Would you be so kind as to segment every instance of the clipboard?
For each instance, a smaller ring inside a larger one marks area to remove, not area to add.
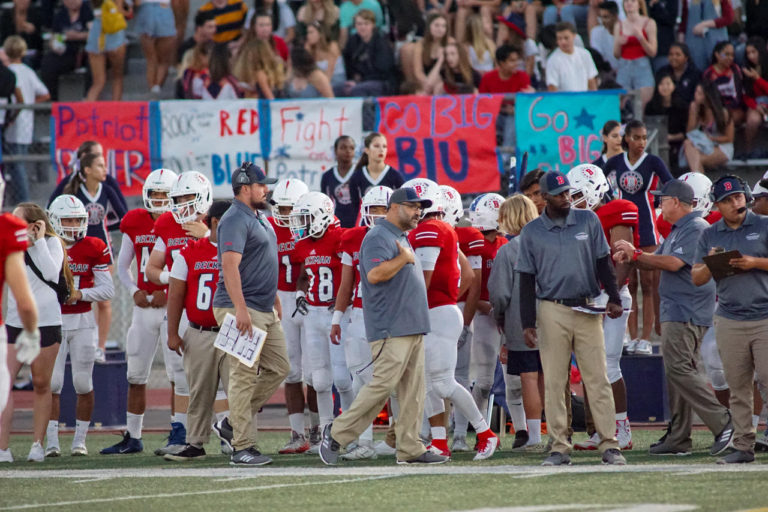
[[[729,262],[732,259],[737,258],[741,258],[742,254],[737,250],[730,250],[732,251],[723,252],[703,257],[703,261],[707,266],[712,274],[713,278],[717,281],[721,279],[745,272],[744,270],[731,266]]]
[[[240,333],[236,326],[236,320],[234,315],[227,313],[221,325],[220,330],[214,342],[214,347],[237,358],[241,362],[251,368],[259,358],[267,336],[267,332],[252,325],[253,333],[250,335]]]

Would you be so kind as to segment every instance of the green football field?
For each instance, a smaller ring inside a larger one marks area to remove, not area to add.
[[[601,466],[597,452],[573,454],[573,466],[566,468],[541,468],[542,454],[522,454],[503,449],[489,461],[473,462],[471,453],[456,454],[450,463],[428,467],[397,466],[392,456],[370,461],[343,462],[338,467],[327,467],[315,456],[304,455],[286,456],[274,455],[274,464],[256,469],[232,467],[219,451],[218,440],[206,446],[207,459],[188,463],[168,463],[151,452],[164,443],[161,435],[144,435],[145,453],[123,456],[99,456],[97,450],[119,440],[114,434],[92,434],[87,437],[91,456],[75,458],[67,455],[71,436],[61,435],[64,456],[37,464],[24,461],[32,438],[14,435],[11,447],[17,462],[0,465],[0,510],[44,509],[89,511],[146,510],[223,511],[238,508],[263,511],[286,510],[304,511],[448,511],[489,510],[531,512],[558,511],[650,511],[655,512],[765,510],[768,505],[768,455],[758,454],[757,463],[735,467],[718,466],[706,451],[713,438],[707,432],[695,432],[693,456],[662,458],[648,456],[647,446],[660,435],[660,431],[634,431],[635,449],[625,452],[629,465],[622,468]],[[260,433],[260,448],[272,457],[286,440],[287,433]],[[503,444],[511,445],[512,437],[507,436]]]

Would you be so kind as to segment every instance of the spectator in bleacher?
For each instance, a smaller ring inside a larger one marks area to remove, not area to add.
[[[212,50],[209,59],[209,72],[205,81],[195,88],[193,94],[203,99],[214,100],[220,99],[225,100],[237,99],[244,97],[244,93],[240,86],[237,79],[232,73],[231,68],[229,51],[227,45],[221,44],[216,44]]]
[[[697,69],[702,70],[708,66],[714,47],[719,43],[728,40],[727,26],[733,22],[734,17],[731,0],[680,0],[682,5],[681,22],[678,26],[678,31],[683,34],[685,42],[689,48],[692,62]]]
[[[481,80],[481,76],[479,72],[471,67],[468,56],[464,47],[456,42],[451,42],[445,47],[443,63],[440,76],[441,80],[435,94],[473,94],[477,92]]]
[[[648,15],[656,22],[657,28],[657,51],[656,55],[652,60],[653,68],[655,72],[659,72],[660,69],[668,64],[668,56],[671,45],[676,42],[676,33],[675,29],[678,12],[678,8],[680,0],[650,0],[647,5],[648,11]]]
[[[757,0],[741,0],[744,7],[745,18],[746,22],[745,31],[748,37],[759,36],[764,37],[766,33],[766,27],[768,27],[768,2]]]
[[[304,47],[313,57],[318,68],[324,72],[330,81],[334,91],[342,90],[346,79],[346,74],[344,64],[344,60],[339,47],[335,41],[329,41],[323,24],[318,21],[314,21],[306,26],[306,35]]]
[[[577,92],[597,89],[597,69],[589,52],[583,48],[575,46],[576,28],[571,22],[559,22],[555,29],[558,48],[551,53],[547,60],[546,67],[546,82],[549,91],[570,91]]]
[[[614,26],[614,56],[620,58],[616,81],[627,91],[639,93],[644,108],[653,95],[655,82],[650,61],[657,53],[656,26],[655,21],[647,16],[647,11],[644,0],[623,0],[623,5],[627,18]]]
[[[146,61],[146,74],[147,84],[151,94],[157,98],[160,94],[168,74],[168,70],[174,59],[174,51],[176,47],[176,38],[177,34],[173,12],[171,8],[171,0],[145,0],[138,2],[136,21],[134,26],[138,28],[142,50]]]
[[[189,0],[171,0],[171,8],[173,13],[176,35],[176,39],[174,43],[174,48],[180,47],[183,43],[186,36],[186,32],[189,16]],[[174,63],[178,62],[181,59],[175,59]],[[173,55],[170,59],[174,59]]]
[[[483,30],[481,17],[474,15],[469,17],[465,29],[457,27],[457,33],[464,31],[465,34],[461,43],[468,54],[471,67],[481,73],[483,73],[493,70],[495,66],[495,58],[496,46],[491,38],[488,37]]]
[[[375,26],[380,30],[383,26],[384,19],[380,3],[376,0],[346,0],[341,3],[339,14],[340,31],[339,42],[340,47],[344,50],[350,37],[357,29],[356,24],[357,14],[362,10],[367,10],[373,13]]]
[[[376,19],[373,11],[366,9],[362,9],[355,16],[355,25],[356,33],[350,36],[343,52],[348,81],[345,85],[344,96],[378,96],[386,94],[392,90],[392,80],[395,73],[394,54],[390,44],[375,26]]]
[[[82,0],[63,0],[63,4],[57,11],[54,17],[52,30],[55,38],[60,36],[64,38],[63,44],[57,39],[51,39],[51,47],[45,54],[42,61],[40,75],[43,82],[49,90],[52,101],[58,101],[58,88],[60,75],[71,72],[84,65],[85,56],[84,49],[88,34],[88,25],[93,19],[93,13],[89,3]]]
[[[308,26],[315,24],[319,24],[323,33],[327,36],[329,41],[337,41],[339,37],[339,20],[340,12],[339,7],[334,4],[333,0],[309,0],[298,10],[297,17],[297,32],[299,36],[303,36],[307,34]]]
[[[217,43],[229,43],[240,38],[242,34],[246,16],[248,9],[244,0],[211,0],[201,6],[199,12],[212,12],[216,23],[216,32],[212,39]]]
[[[658,76],[665,75],[669,75],[675,84],[675,95],[679,97],[684,103],[689,104],[693,101],[694,91],[701,79],[700,71],[696,68],[690,58],[690,51],[686,44],[682,43],[671,43],[668,54],[668,64],[662,67],[658,72]]]
[[[274,99],[283,88],[285,80],[283,61],[275,54],[270,46],[265,40],[251,39],[242,46],[235,60],[232,73],[241,84],[245,97],[253,98]]]
[[[459,27],[463,27],[466,23],[469,16],[479,12],[482,22],[482,26],[485,33],[488,37],[493,37],[493,22],[498,12],[502,0],[456,0],[457,9],[455,20],[455,26]],[[516,4],[520,5],[520,10],[524,9],[525,0],[511,0],[511,4]]]
[[[247,15],[245,24],[246,28],[250,28],[254,15],[259,12],[263,12],[272,18],[272,25],[274,29],[274,34],[282,38],[285,42],[289,44],[294,40],[295,36],[296,19],[293,12],[285,0],[254,0],[254,7],[249,10]]]
[[[48,101],[50,97],[47,89],[37,76],[33,69],[21,62],[27,50],[26,41],[21,36],[10,36],[4,41],[3,48],[10,61],[8,68],[16,75],[16,87],[20,90],[24,104],[31,104]],[[18,115],[13,123],[5,129],[4,136],[8,153],[12,155],[26,155],[33,141],[34,127],[34,111],[25,108]],[[6,167],[10,181],[10,189],[11,205],[29,200],[28,174],[25,162],[8,162]]]
[[[107,60],[111,69],[112,101],[121,101],[123,90],[124,67],[126,48],[126,39],[125,30],[110,34],[103,34],[101,22],[101,6],[104,0],[91,0],[95,17],[90,26],[86,45],[92,77],[92,83],[86,96],[86,101],[97,101],[106,84]],[[123,0],[114,0],[118,10],[124,15],[130,15],[132,7],[124,8]]]
[[[698,172],[714,169],[725,164],[733,158],[733,145],[735,129],[734,121],[728,109],[723,106],[717,90],[712,83],[701,83],[696,88],[693,101],[690,105],[687,128],[687,138],[683,144],[683,154],[691,171]],[[682,168],[685,162],[681,161]]]
[[[766,48],[766,41],[761,37],[755,36],[748,39],[745,49],[745,66],[743,67],[745,92],[745,102],[750,109],[754,109],[764,120],[768,120],[768,51]],[[767,152],[764,150],[754,156],[760,158],[764,158]]]
[[[689,104],[685,103],[679,96],[675,95],[675,85],[670,74],[660,74],[657,78],[657,85],[652,99],[646,106],[644,112],[646,116],[666,116],[667,124],[667,141],[670,148],[669,159],[670,165],[673,169],[677,168],[678,156],[686,135]]]
[[[559,21],[571,23],[574,27],[581,25],[586,26],[588,11],[588,0],[552,0],[552,4],[545,7],[542,18],[542,26],[557,24]]]
[[[608,120],[603,126],[601,130],[601,135],[603,143],[601,154],[592,164],[604,169],[606,164],[609,159],[624,152],[622,141],[622,128],[620,123],[615,120]]]
[[[217,29],[213,13],[209,11],[198,11],[194,17],[195,29],[192,36],[184,41],[178,48],[177,57],[177,61],[182,61],[186,52],[198,45],[204,44],[212,41]]]
[[[210,53],[214,44],[215,43],[209,42],[196,45],[185,53],[182,59],[179,68],[179,77],[177,83],[177,99],[202,99],[198,95],[202,90],[202,84],[206,82],[209,73],[208,66]]]
[[[278,55],[286,64],[289,59],[289,49],[284,39],[277,35],[273,34],[272,18],[269,14],[262,12],[257,12],[254,16],[253,22],[247,32],[245,37],[241,43],[249,41],[253,39],[259,40],[267,42],[277,56]]]
[[[440,81],[440,71],[444,58],[444,51],[446,44],[454,39],[448,35],[448,22],[446,16],[439,12],[428,15],[427,20],[427,30],[425,36],[413,45],[413,58],[409,59],[412,66],[410,73],[404,70],[405,77],[411,77],[420,83],[427,94],[433,94]]]
[[[319,69],[313,57],[306,49],[301,46],[295,46],[291,52],[291,70],[285,85],[285,95],[290,98],[317,98],[322,97],[329,98],[333,98],[334,96],[330,81],[323,71]]]
[[[616,2],[609,0],[599,4],[598,9],[598,15],[600,23],[591,29],[589,37],[590,46],[597,51],[610,65],[613,70],[617,70],[619,61],[614,55],[614,28],[618,21],[619,8]]]
[[[0,39],[5,40],[8,36],[17,35],[23,38],[31,54],[25,56],[24,63],[35,69],[39,68],[43,53],[42,24],[41,13],[37,7],[30,5],[32,0],[14,0],[12,9],[3,10],[2,16],[0,16]]]
[[[524,71],[533,78],[535,69],[535,60],[538,53],[538,48],[535,41],[526,37],[526,23],[522,14],[524,9],[524,3],[514,2],[504,11],[504,15],[496,18],[500,21],[496,42],[498,47],[505,44],[521,48],[522,53],[519,65],[519,69]]]

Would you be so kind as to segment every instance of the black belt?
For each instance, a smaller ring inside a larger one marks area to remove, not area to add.
[[[219,332],[220,328],[218,326],[212,327],[208,327],[202,326],[194,322],[190,321],[188,326],[199,331],[212,332]]]
[[[544,299],[555,303],[569,307],[575,307],[586,306],[589,302],[589,298],[577,298],[573,299]]]

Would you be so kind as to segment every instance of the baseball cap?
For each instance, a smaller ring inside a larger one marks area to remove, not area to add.
[[[694,198],[694,192],[692,187],[687,183],[679,180],[673,179],[664,184],[661,190],[650,191],[652,195],[667,197],[674,197],[687,204],[693,204]]]
[[[541,193],[545,193],[551,195],[558,195],[567,190],[572,188],[566,175],[557,171],[549,171],[540,178],[539,182]]]
[[[723,200],[728,196],[738,193],[746,193],[744,186],[740,180],[732,176],[721,178],[721,179],[714,183],[712,193],[714,202],[719,202]]]
[[[244,185],[261,184],[273,184],[277,182],[278,178],[271,178],[267,177],[263,170],[252,162],[244,162],[232,175],[232,183],[233,187]]]
[[[514,12],[510,12],[506,17],[500,15],[495,17],[499,21],[503,23],[521,37],[525,38],[527,37],[525,31],[526,27],[526,23],[524,18],[519,14]]]
[[[768,171],[766,171],[761,180],[756,183],[752,191],[752,194],[754,198],[760,197],[764,197],[768,196]]]
[[[419,203],[424,208],[432,207],[432,201],[428,199],[421,199],[415,189],[410,187],[404,187],[396,190],[391,194],[389,201],[389,205],[407,203],[405,202]]]

